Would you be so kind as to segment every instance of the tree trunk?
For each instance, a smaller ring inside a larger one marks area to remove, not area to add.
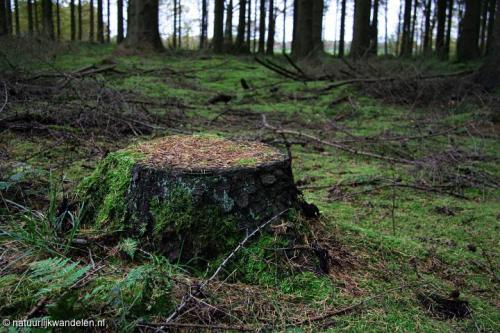
[[[213,42],[213,46],[214,52],[219,53],[223,53],[224,33],[224,0],[215,0],[214,13],[214,25]]]
[[[42,0],[43,16],[43,35],[47,38],[54,40],[54,31],[53,20],[52,1],[50,0]]]
[[[83,30],[82,25],[82,5],[81,0],[78,0],[78,8],[77,6],[78,14],[78,40],[81,41],[82,39]]]
[[[182,46],[182,5],[181,0],[178,0],[178,26],[177,30],[178,34],[178,47],[181,48]]]
[[[411,36],[410,37],[411,31],[411,20],[412,4],[412,0],[405,0],[404,5],[405,5],[404,12],[403,25],[401,41],[401,56],[406,57],[411,57],[412,53]]]
[[[19,5],[18,0],[14,0],[14,7],[15,25],[15,31],[17,36],[20,36],[20,28],[19,11]]]
[[[70,3],[70,37],[71,41],[75,41],[76,39],[76,24],[75,9],[75,5],[74,0],[71,0]]]
[[[418,1],[420,0],[414,0],[413,12],[412,19],[412,24],[410,38],[410,46],[413,53],[413,48],[416,43],[415,44],[416,27],[417,19]]]
[[[127,47],[142,50],[150,50],[163,51],[163,46],[159,32],[159,0],[128,0],[128,7],[127,35],[124,44]]]
[[[494,8],[496,8],[495,19],[489,37],[490,46],[491,48],[485,59],[484,63],[480,69],[477,78],[477,82],[481,84],[487,91],[493,91],[500,87],[500,17],[500,2],[497,1]],[[498,117],[498,112],[496,116]]]
[[[446,35],[444,53],[445,59],[448,60],[449,58],[451,43],[451,35],[452,23],[454,4],[454,0],[448,0],[448,5],[447,22]]]
[[[0,36],[3,36],[8,34],[7,21],[7,13],[6,0],[0,0]]]
[[[355,3],[354,17],[353,32],[353,38],[351,48],[350,56],[355,58],[359,58],[367,55],[370,48],[370,22],[371,0],[356,0]]]
[[[103,0],[97,0],[97,41],[100,43],[104,43],[104,32],[103,11]],[[130,0],[136,2],[139,0]],[[150,0],[145,0],[148,1]]]
[[[388,4],[389,3],[385,2],[384,6],[384,10],[385,28],[385,32],[384,49],[384,55],[387,56],[388,54]]]
[[[493,34],[495,22],[495,9],[497,4],[500,0],[490,0],[490,5],[488,23],[488,31],[487,36],[486,51],[487,55],[489,53],[491,48],[492,42],[494,38],[494,34]]]
[[[482,11],[480,21],[481,21],[480,28],[480,44],[479,48],[480,52],[480,56],[485,54],[486,46],[486,32],[487,28],[488,14],[489,0],[483,0],[482,5]]]
[[[457,57],[459,61],[467,61],[475,59],[479,57],[479,49],[478,45],[480,26],[480,16],[481,0],[466,0],[466,5],[464,17],[462,21],[462,27],[458,41],[457,50]]]
[[[445,33],[446,11],[446,0],[438,0],[437,5],[437,23],[436,46],[436,53],[440,59],[444,59],[444,41]]]
[[[7,30],[9,35],[12,35],[13,31],[12,12],[12,7],[11,0],[6,0],[6,10],[7,26]]]
[[[110,0],[107,0],[107,24],[106,35],[106,39],[107,43],[110,43],[111,39],[111,35],[110,24],[111,24],[110,19]]]
[[[117,43],[119,44],[123,42],[124,38],[123,18],[123,0],[117,0]]]
[[[370,50],[370,54],[375,55],[375,57],[378,53],[378,20],[379,4],[379,0],[374,0],[373,8],[373,12],[371,26],[370,30],[371,30]]]
[[[251,35],[251,18],[252,8],[251,4],[252,2],[251,0],[247,0],[248,6],[247,10],[246,29],[246,52],[250,53]]]
[[[264,54],[265,50],[265,33],[266,27],[265,23],[266,15],[266,0],[260,0],[260,9],[259,30],[259,36],[258,49],[258,53]]]
[[[287,0],[284,0],[283,9],[283,13],[282,38],[282,53],[285,54],[286,52],[286,29],[287,5]]]
[[[340,58],[344,57],[345,53],[345,29],[346,9],[346,0],[342,0],[341,5],[340,27],[339,46],[339,56]]]
[[[304,0],[298,0],[296,10],[296,22],[294,38],[292,49],[293,56],[297,58],[303,58],[311,55],[314,56],[321,54],[323,52],[322,33],[322,25],[324,5],[322,0],[314,0],[310,1]]]
[[[33,0],[34,19],[35,25],[35,30],[38,35],[40,33],[39,24],[38,7],[37,1],[35,0]]]
[[[94,14],[94,0],[90,0],[89,7],[90,12],[89,13],[89,41],[93,42],[95,38],[94,27],[95,29]]]
[[[425,55],[430,55],[432,52],[432,31],[430,30],[431,26],[431,10],[432,0],[427,0],[427,2],[425,5],[425,23],[424,34],[423,51]]]
[[[232,20],[233,18],[233,0],[229,0],[226,10],[226,20],[225,24],[224,43],[224,47],[226,52],[227,52],[231,51],[233,42],[232,30],[233,26]]]
[[[247,5],[246,0],[240,0],[239,3],[240,8],[239,9],[239,17],[235,47],[235,51],[238,53],[247,52],[248,48],[245,44],[245,39],[246,17],[246,13]]]
[[[202,16],[201,23],[200,44],[200,49],[205,49],[207,45],[207,41],[208,21],[208,13],[207,0],[202,0]]]
[[[31,0],[27,0],[27,5],[28,23],[28,31],[30,35],[33,35],[34,30],[33,25],[33,11],[32,2]],[[0,19],[1,21],[1,17]],[[1,26],[0,28],[1,30]]]
[[[269,8],[268,29],[268,35],[266,49],[266,54],[271,55],[275,54],[274,53],[274,49],[275,29],[275,22],[276,18],[274,12],[274,2],[273,0],[269,0]]]
[[[258,28],[257,23],[258,12],[257,7],[257,1],[259,0],[255,0],[255,4],[253,14],[254,14],[253,37],[253,53],[256,53],[257,51],[257,37],[258,31],[257,33]]]

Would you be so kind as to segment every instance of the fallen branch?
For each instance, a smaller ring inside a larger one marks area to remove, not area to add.
[[[368,157],[387,161],[393,163],[406,164],[413,165],[418,163],[415,161],[406,159],[389,157],[369,152],[359,150],[337,143],[323,140],[312,135],[292,130],[282,129],[272,126],[267,122],[266,116],[262,113],[262,120],[264,127],[273,131],[278,134],[286,134],[298,136],[303,137],[324,145],[330,146],[339,150],[347,152],[356,155],[364,156]]]

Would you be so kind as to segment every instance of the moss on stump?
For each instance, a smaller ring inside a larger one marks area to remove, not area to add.
[[[272,147],[260,143],[234,141],[212,136],[170,136],[110,154],[98,167],[93,174],[81,183],[80,192],[87,206],[85,220],[94,223],[101,230],[139,239],[173,259],[190,260],[194,258],[211,259],[232,248],[250,231],[263,222],[287,208],[297,207],[298,192],[294,184],[290,161],[288,157]]]

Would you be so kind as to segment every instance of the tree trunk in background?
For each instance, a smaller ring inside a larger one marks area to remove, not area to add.
[[[213,46],[214,52],[219,53],[223,52],[224,32],[224,0],[215,0],[214,13],[214,25],[213,42]]]
[[[488,29],[486,47],[486,53],[488,54],[490,51],[494,35],[493,30],[494,32],[495,18],[495,9],[497,5],[497,4],[500,0],[490,0],[489,4],[490,4],[488,24]]]
[[[297,34],[298,8],[298,0],[293,0],[293,19],[292,36],[292,40],[291,44],[292,54],[294,53],[295,47],[295,41],[298,39]]]
[[[119,44],[123,42],[124,38],[123,19],[123,0],[117,0],[117,43]]]
[[[95,26],[94,17],[94,4],[93,0],[90,0],[89,5],[89,41],[93,42],[95,38],[95,34],[94,30]]]
[[[178,0],[178,26],[177,30],[178,34],[178,47],[181,48],[182,46],[182,25],[181,27],[182,21],[182,5],[181,0]]]
[[[103,13],[103,0],[97,0],[97,41],[100,43],[104,43],[104,32]]]
[[[362,57],[366,55],[370,48],[370,38],[371,34],[370,27],[370,22],[371,0],[355,0],[354,20],[353,27],[353,38],[351,48],[350,56],[356,58]]]
[[[481,6],[481,11],[482,9],[480,20],[480,44],[479,48],[480,52],[480,56],[485,54],[486,44],[486,35],[488,16],[489,0],[483,0]]]
[[[226,20],[225,24],[224,41],[224,48],[226,52],[230,51],[232,48],[233,39],[232,32],[233,22],[232,24],[233,12],[233,0],[229,0],[226,10]]]
[[[246,27],[246,52],[250,52],[251,36],[251,17],[252,7],[251,5],[252,1],[251,0],[247,0],[248,6],[247,10]]]
[[[60,4],[60,0],[56,0],[56,31],[57,29],[56,35],[58,41],[62,40],[61,39],[61,32],[62,32],[61,27],[61,23]]]
[[[258,0],[255,0],[255,4],[253,14],[254,14],[253,37],[253,53],[256,53],[257,51],[257,37],[258,31],[257,33],[258,28],[257,24],[258,10],[257,11]]]
[[[312,0],[312,42],[312,50],[314,54],[319,54],[324,52],[323,39],[322,41],[323,27],[324,4],[324,0]]]
[[[479,57],[479,50],[478,46],[480,25],[480,16],[481,0],[466,0],[465,3],[466,7],[464,17],[462,21],[462,27],[457,46],[457,57],[459,61],[467,61],[475,59]]]
[[[8,34],[7,21],[7,15],[6,0],[0,0],[0,36],[3,36]]]
[[[202,0],[202,15],[201,24],[200,45],[200,49],[205,49],[207,45],[207,38],[208,32],[207,34],[208,28],[208,13],[207,0]]]
[[[342,0],[341,5],[340,27],[339,44],[339,56],[340,58],[344,57],[345,53],[345,29],[346,9],[346,0]]]
[[[417,16],[417,12],[418,8],[417,8],[419,0],[414,0],[413,12],[412,19],[412,24],[410,38],[410,46],[413,53],[413,50],[415,38],[416,30]]]
[[[177,12],[177,0],[174,0],[173,3],[173,13],[174,11],[173,20],[173,31],[172,42],[172,46],[174,49],[177,48],[177,21],[178,17]]]
[[[273,0],[269,0],[269,8],[268,29],[268,35],[266,49],[266,54],[271,55],[275,54],[274,53],[274,49],[275,27],[275,20],[276,18],[274,12],[274,2]]]
[[[32,2],[31,0],[27,0],[27,5],[28,23],[28,31],[30,35],[33,35],[33,13]],[[1,21],[1,17],[0,19]]]
[[[111,39],[111,35],[110,26],[111,22],[110,21],[110,0],[107,0],[107,32],[106,37],[107,43],[110,43]]]
[[[489,52],[485,59],[484,63],[480,69],[477,78],[477,82],[481,84],[486,90],[492,91],[500,87],[500,17],[500,2],[497,1],[494,5],[493,10],[496,8],[495,18],[488,41],[491,43]],[[498,118],[498,110],[496,115]]]
[[[260,0],[260,9],[259,30],[259,36],[258,49],[258,53],[264,53],[265,51],[265,33],[266,27],[265,23],[266,15],[266,0]]]
[[[454,0],[448,0],[448,7],[447,20],[446,37],[445,41],[444,54],[446,59],[450,59],[449,58],[451,43],[451,38],[452,20],[453,16]]]
[[[70,3],[70,37],[71,41],[75,41],[76,37],[76,26],[75,9],[75,5],[74,0],[71,0]]]
[[[246,0],[240,0],[239,3],[240,8],[239,9],[239,18],[237,31],[237,35],[235,45],[235,50],[237,53],[248,52],[248,48],[245,44],[245,39],[246,17],[246,13],[247,5]]]
[[[43,12],[42,10],[43,18],[43,35],[47,38],[54,40],[54,33],[53,18],[52,1],[50,0],[42,0],[42,4]]]
[[[411,57],[412,53],[411,36],[410,37],[411,31],[411,18],[412,4],[412,0],[405,0],[404,5],[404,13],[402,29],[401,46],[401,51],[400,55],[404,57]]]
[[[305,0],[298,0],[295,14],[296,22],[292,52],[294,57],[299,58],[303,58],[310,55],[317,55],[323,52],[322,33],[322,25],[324,4],[322,0],[313,0],[309,1]]]
[[[384,6],[385,16],[384,14],[385,22],[385,33],[384,50],[384,55],[387,56],[388,54],[388,2],[386,1]]]
[[[287,14],[286,16],[287,6],[287,0],[284,0],[283,7],[283,23],[282,30],[283,28],[282,35],[282,53],[285,54],[286,52],[286,20]]]
[[[6,8],[7,26],[8,34],[12,35],[13,31],[12,16],[12,7],[11,0],[6,0]]]
[[[14,8],[15,26],[15,31],[17,36],[20,36],[20,29],[19,12],[19,5],[18,0],[14,0]]]
[[[160,51],[164,49],[159,32],[159,0],[128,0],[128,7],[127,34],[124,44],[127,47],[142,50],[153,50]]]
[[[430,30],[431,26],[431,10],[432,0],[427,0],[425,7],[424,16],[425,14],[425,20],[423,50],[424,55],[428,55],[432,53],[432,31]]]
[[[444,55],[445,35],[446,10],[447,5],[446,0],[437,0],[437,24],[436,43],[435,50],[436,48],[436,53],[441,60],[446,56]]]
[[[38,8],[37,1],[35,0],[33,0],[33,8],[34,14],[35,30],[38,35],[40,33],[39,26]]]
[[[78,13],[78,40],[81,41],[82,39],[83,30],[82,25],[82,5],[81,0],[78,0],[78,9],[77,7]]]
[[[370,29],[371,33],[370,48],[370,54],[374,55],[376,56],[378,52],[378,18],[379,4],[379,0],[374,0],[372,20]]]

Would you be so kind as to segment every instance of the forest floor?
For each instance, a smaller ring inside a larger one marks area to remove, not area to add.
[[[110,244],[96,240],[89,246],[74,243],[85,236],[86,229],[52,230],[61,206],[71,206],[78,183],[91,173],[103,156],[133,143],[172,133],[209,133],[231,138],[259,140],[285,149],[285,142],[291,145],[295,181],[308,201],[320,207],[321,218],[312,222],[315,239],[328,251],[330,268],[322,274],[292,266],[293,273],[282,279],[268,264],[280,252],[270,236],[262,236],[244,251],[253,261],[236,260],[224,280],[213,283],[191,312],[178,317],[175,327],[199,329],[254,330],[270,328],[293,331],[466,332],[500,332],[499,265],[499,187],[500,183],[498,121],[492,111],[500,95],[479,93],[463,77],[421,80],[421,76],[474,69],[477,64],[466,66],[433,61],[382,59],[365,64],[328,60],[319,68],[301,64],[309,76],[327,73],[333,82],[355,77],[399,76],[396,81],[346,85],[326,90],[329,81],[292,80],[267,69],[250,57],[217,56],[187,52],[142,56],[129,54],[109,46],[74,45],[52,49],[43,59],[11,48],[0,61],[10,75],[0,78],[0,266],[0,316],[15,319],[31,317],[108,319],[108,324],[120,330],[145,329],[165,320],[190,285],[207,275],[183,265],[169,263],[140,249],[140,244]],[[278,55],[271,61],[298,73],[285,59]],[[65,218],[76,223],[78,217],[75,203]],[[287,132],[284,136],[263,125],[262,114],[271,126]],[[4,90],[9,93],[4,105]]]

